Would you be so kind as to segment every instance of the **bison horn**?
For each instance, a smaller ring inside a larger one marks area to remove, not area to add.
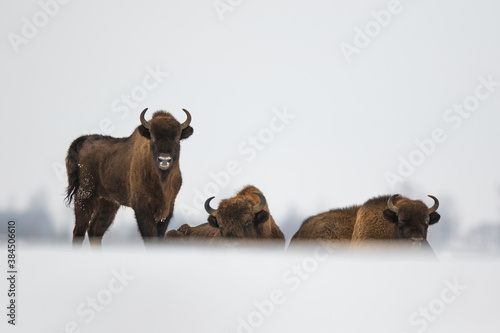
[[[140,119],[141,123],[145,128],[149,130],[150,129],[150,125],[148,121],[146,121],[144,115],[145,117],[145,114],[148,109],[149,108],[147,108],[143,110],[140,115]]]
[[[181,130],[183,130],[187,128],[190,124],[191,120],[191,116],[189,112],[185,109],[182,110],[186,113],[187,118],[185,122],[181,124]]]
[[[428,195],[428,197],[432,198],[434,201],[434,205],[430,208],[428,210],[428,214],[430,214],[434,212],[438,209],[439,205],[439,200],[435,197],[431,195]]]
[[[259,197],[260,201],[255,207],[254,205],[254,213],[257,213],[263,210],[264,210],[265,207],[267,203],[267,201],[263,194],[259,192],[252,192],[255,194]]]
[[[398,214],[398,207],[397,207],[393,204],[393,200],[399,196],[399,194],[394,194],[396,195],[392,195],[388,200],[387,205],[390,210],[397,214]]]
[[[209,197],[205,202],[204,206],[206,211],[209,215],[216,216],[217,214],[217,210],[210,207],[210,201],[215,198],[213,197]]]

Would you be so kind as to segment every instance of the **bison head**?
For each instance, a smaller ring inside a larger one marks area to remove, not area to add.
[[[223,238],[242,238],[253,239],[257,238],[259,228],[270,216],[269,212],[265,210],[266,204],[266,200],[263,194],[258,192],[252,192],[259,197],[260,201],[257,205],[249,198],[245,196],[237,196],[233,198],[222,200],[217,209],[210,208],[210,202],[214,197],[207,199],[205,203],[205,209],[209,215],[208,220],[210,225],[219,229]]]
[[[431,195],[427,195],[434,200],[434,205],[429,209],[421,200],[412,200],[405,198],[400,198],[396,204],[394,200],[400,196],[397,194],[391,196],[388,200],[387,204],[388,208],[383,211],[384,218],[394,224],[396,238],[409,240],[414,245],[420,246],[421,245],[426,244],[427,230],[429,225],[433,225],[439,221],[440,215],[435,211],[438,209],[439,203],[438,199]]]
[[[149,109],[145,108],[140,115],[141,126],[139,126],[139,133],[144,137],[150,140],[150,150],[155,166],[160,173],[166,173],[174,164],[178,162],[180,151],[180,140],[187,138],[193,133],[193,129],[190,125],[191,119],[191,115],[187,110],[183,109],[186,114],[187,118],[185,122],[181,124],[173,118],[171,114],[161,111],[156,112],[150,121],[145,121],[145,113]]]

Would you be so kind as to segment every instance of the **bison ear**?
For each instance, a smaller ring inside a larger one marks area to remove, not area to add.
[[[260,224],[268,220],[269,216],[270,216],[269,212],[263,210],[255,214],[255,218],[254,221],[256,225]]]
[[[150,131],[142,125],[141,124],[138,128],[140,135],[148,139],[152,138],[150,136]]]
[[[385,209],[383,212],[383,215],[386,220],[392,223],[398,224],[398,218],[397,214],[393,211],[389,209]]]
[[[211,224],[209,225],[215,228],[219,228],[219,225],[217,221],[216,217],[212,216],[213,215],[209,215],[208,219],[208,223]]]
[[[188,126],[188,127],[182,130],[180,140],[185,139],[189,137],[193,134],[194,130],[191,126]]]
[[[434,212],[430,214],[429,225],[430,225],[434,224],[438,222],[440,218],[440,215],[436,212]]]

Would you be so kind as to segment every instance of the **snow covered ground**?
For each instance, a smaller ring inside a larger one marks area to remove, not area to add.
[[[88,248],[75,252],[65,246],[49,247],[21,245],[18,255],[16,326],[7,324],[8,317],[3,316],[2,332],[269,332],[472,332],[498,332],[500,300],[500,264],[498,257],[438,255],[438,260],[396,250],[354,254],[317,245],[288,251],[274,248],[248,248],[232,249],[192,246],[167,246],[162,248],[146,250],[141,246],[129,247],[122,246],[104,247],[101,253],[91,252]],[[2,303],[6,305],[7,282],[2,278]]]

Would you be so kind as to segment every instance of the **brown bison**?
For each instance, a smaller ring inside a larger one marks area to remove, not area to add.
[[[380,196],[369,200],[362,205],[358,211],[357,216],[352,235],[352,243],[355,244],[368,240],[373,240],[408,241],[414,246],[428,245],[426,240],[428,227],[438,222],[441,216],[436,212],[440,203],[436,197],[429,195],[434,201],[434,205],[429,209],[421,200],[412,200],[397,194],[390,196]]]
[[[196,240],[207,242],[224,242],[233,244],[242,239],[248,240],[269,241],[275,241],[285,244],[285,238],[280,229],[270,214],[266,199],[260,190],[253,186],[247,186],[239,192],[234,197],[222,200],[219,204],[218,209],[214,209],[210,207],[210,202],[214,197],[207,199],[205,203],[205,210],[209,213],[208,222],[199,226],[191,227],[186,224],[182,226],[177,230],[167,232],[166,238],[180,238]]]
[[[290,245],[302,244],[312,241],[322,241],[331,242],[340,245],[348,245],[351,240],[357,213],[360,206],[352,206],[347,208],[335,209],[310,217],[304,221],[299,229],[294,235],[290,241]]]
[[[81,244],[87,231],[91,244],[99,245],[103,235],[112,223],[118,209],[122,205],[130,207],[134,210],[140,233],[145,241],[152,240],[163,237],[173,213],[175,199],[180,189],[182,181],[179,165],[180,141],[192,135],[194,129],[190,126],[191,116],[185,109],[187,120],[181,124],[169,113],[162,111],[157,111],[149,121],[145,120],[146,108],[140,115],[141,125],[137,127],[130,137],[122,138],[98,135],[88,135],[77,138],[70,146],[66,159],[66,165],[68,177],[67,198],[68,206],[74,198],[75,226],[73,232],[73,244],[77,245]]]

